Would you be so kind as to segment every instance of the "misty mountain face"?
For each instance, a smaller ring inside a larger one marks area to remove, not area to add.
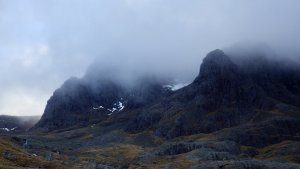
[[[43,116],[35,128],[41,128],[52,130],[98,123],[115,126],[129,133],[137,133],[145,131],[153,131],[156,136],[171,138],[186,135],[215,132],[227,128],[231,128],[226,132],[222,132],[218,137],[235,141],[244,145],[262,146],[285,139],[296,139],[296,134],[300,132],[300,67],[284,61],[273,60],[267,57],[256,55],[251,57],[243,58],[236,56],[229,56],[219,49],[209,53],[204,59],[201,65],[199,74],[190,85],[175,91],[166,88],[166,80],[151,78],[139,78],[132,83],[128,84],[121,80],[116,80],[109,74],[95,76],[88,72],[84,78],[80,79],[72,78],[65,82],[60,89],[56,90],[48,102]],[[253,137],[261,137],[256,139]]]
[[[123,75],[109,74],[107,73],[102,76],[95,76],[95,72],[89,70],[83,79],[73,78],[66,81],[61,88],[57,89],[49,100],[46,107],[43,116],[35,128],[43,128],[49,130],[59,129],[68,127],[85,126],[89,124],[93,124],[107,119],[113,115],[122,113],[151,104],[158,99],[170,93],[170,90],[164,87],[164,81],[151,76],[143,77],[136,79],[133,85],[130,85],[126,82],[117,78]]]
[[[24,131],[32,127],[37,123],[40,118],[39,116],[13,116],[1,115],[0,118],[0,134],[4,134],[20,132]]]
[[[275,130],[279,136],[288,133],[292,135],[300,131],[299,119],[300,111],[300,85],[299,67],[289,67],[284,64],[263,58],[257,57],[237,60],[236,58],[228,56],[220,50],[216,50],[211,52],[205,57],[201,66],[199,74],[192,84],[176,92],[156,105],[145,109],[134,118],[128,125],[125,130],[131,132],[138,132],[149,129],[155,131],[156,135],[171,138],[178,136],[187,135],[198,133],[208,133],[223,129],[251,123],[264,125],[266,131],[261,131],[267,134],[269,130]],[[272,128],[271,123],[277,124],[278,129]],[[155,121],[150,119],[156,119]]]

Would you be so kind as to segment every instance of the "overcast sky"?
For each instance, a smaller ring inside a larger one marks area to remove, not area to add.
[[[207,52],[217,48],[224,48],[241,41],[254,41],[266,43],[272,47],[282,51],[289,51],[298,54],[300,42],[300,0],[294,0],[200,0],[62,0],[0,0],[0,89],[0,114],[21,115],[41,115],[48,99],[54,90],[60,86],[66,79],[72,76],[81,77],[89,65],[96,60],[99,66],[112,64],[112,66],[136,67],[141,70],[169,73],[175,75],[184,80],[191,80],[197,75],[201,61]]]

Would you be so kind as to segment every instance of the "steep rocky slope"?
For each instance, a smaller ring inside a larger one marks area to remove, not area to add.
[[[259,125],[275,123],[279,128],[283,128],[285,132],[293,134],[299,132],[299,125],[297,125],[300,116],[300,96],[299,92],[300,76],[299,69],[290,68],[277,66],[276,63],[261,60],[256,62],[244,63],[255,67],[255,69],[250,69],[246,66],[234,63],[230,57],[225,54],[220,50],[215,50],[207,55],[201,66],[199,75],[192,84],[176,92],[169,97],[161,100],[161,102],[143,110],[137,114],[134,120],[127,126],[126,130],[132,132],[139,132],[143,130],[150,129],[155,131],[156,135],[171,138],[178,136],[199,133],[208,133],[222,129],[241,125],[250,124]]]
[[[63,161],[66,166],[74,168],[170,168],[276,168],[300,168],[299,162],[300,152],[300,69],[299,65],[277,60],[270,59],[264,56],[254,56],[250,58],[241,58],[234,56],[229,56],[219,49],[209,53],[204,59],[201,65],[199,74],[191,84],[178,90],[172,91],[167,85],[169,81],[153,78],[143,78],[130,85],[113,80],[107,76],[96,78],[90,78],[89,75],[81,79],[70,79],[59,89],[55,91],[48,103],[42,118],[29,135],[18,135],[23,140],[27,140],[31,151],[45,157],[45,154],[55,154],[58,161]]]
[[[216,50],[209,53],[204,59],[200,68],[200,72],[193,83],[177,91],[173,92],[164,87],[164,83],[155,79],[144,78],[129,87],[112,78],[102,77],[95,79],[89,78],[77,79],[73,78],[66,81],[60,89],[56,90],[48,102],[44,114],[35,128],[45,128],[49,130],[58,129],[75,126],[83,126],[100,122],[109,119],[116,123],[123,122],[122,127],[125,131],[134,133],[152,129],[156,135],[168,138],[199,133],[210,133],[225,128],[229,128],[241,125],[263,125],[267,127],[269,124],[284,125],[284,131],[293,134],[299,132],[300,126],[296,125],[300,116],[300,75],[298,67],[288,67],[275,61],[269,60],[265,57],[256,57],[244,60],[229,57],[222,50]]]
[[[115,74],[110,77],[89,77],[91,74],[87,74],[83,79],[71,78],[64,83],[61,88],[57,89],[49,100],[46,107],[43,115],[41,119],[35,127],[36,128],[41,128],[47,130],[52,130],[70,127],[78,127],[96,123],[107,119],[114,114],[118,114],[142,107],[150,104],[162,97],[170,94],[170,90],[164,86],[167,82],[150,76],[138,78],[133,85],[126,84],[119,80]]]

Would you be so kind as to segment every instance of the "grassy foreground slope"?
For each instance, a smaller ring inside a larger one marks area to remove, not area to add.
[[[9,162],[5,166],[21,167],[60,168],[85,169],[136,169],[140,168],[145,169],[157,169],[161,168],[180,169],[191,169],[222,168],[227,169],[246,168],[261,169],[259,168],[286,169],[296,169],[300,168],[299,162],[300,152],[300,146],[299,141],[295,141],[283,140],[278,143],[260,147],[249,146],[220,136],[220,134],[230,132],[227,130],[236,130],[230,128],[217,132],[197,134],[186,136],[177,137],[172,139],[165,139],[154,135],[152,131],[146,131],[134,134],[128,133],[118,129],[108,131],[107,127],[100,123],[91,126],[74,129],[70,129],[55,131],[47,133],[25,133],[18,135],[14,135],[21,140],[27,139],[29,147],[26,147],[26,151],[13,143],[7,139],[5,143],[15,148],[17,152],[23,153],[21,157],[27,157],[21,160],[11,160],[3,159]],[[33,152],[37,154],[37,157],[33,156]],[[25,159],[27,163],[22,162]],[[51,153],[51,158],[48,157]]]
[[[50,162],[45,159],[42,157],[37,156],[36,154],[32,154],[26,151],[19,146],[14,143],[13,142],[10,138],[4,137],[0,137],[0,169],[11,169],[32,168],[47,168],[60,169],[65,167],[57,162],[59,161],[54,161]]]

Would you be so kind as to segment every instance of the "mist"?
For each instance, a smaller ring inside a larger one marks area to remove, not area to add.
[[[217,48],[228,50],[232,45],[247,42],[265,44],[271,51],[270,57],[278,57],[299,62],[300,54],[300,1],[296,0],[277,1],[267,0],[239,1],[233,0],[221,1],[215,0],[205,1],[193,0],[189,1],[171,0],[160,1],[156,0],[117,0],[113,1],[81,0],[51,0],[47,1],[33,0],[0,0],[0,73],[1,77],[0,86],[2,90],[0,94],[0,114],[17,115],[41,115],[48,100],[54,90],[70,77],[83,77],[90,67],[96,67],[103,71],[110,69],[123,73],[144,74],[151,74],[171,77],[183,83],[191,82],[199,72],[199,67],[203,58],[209,52]]]

